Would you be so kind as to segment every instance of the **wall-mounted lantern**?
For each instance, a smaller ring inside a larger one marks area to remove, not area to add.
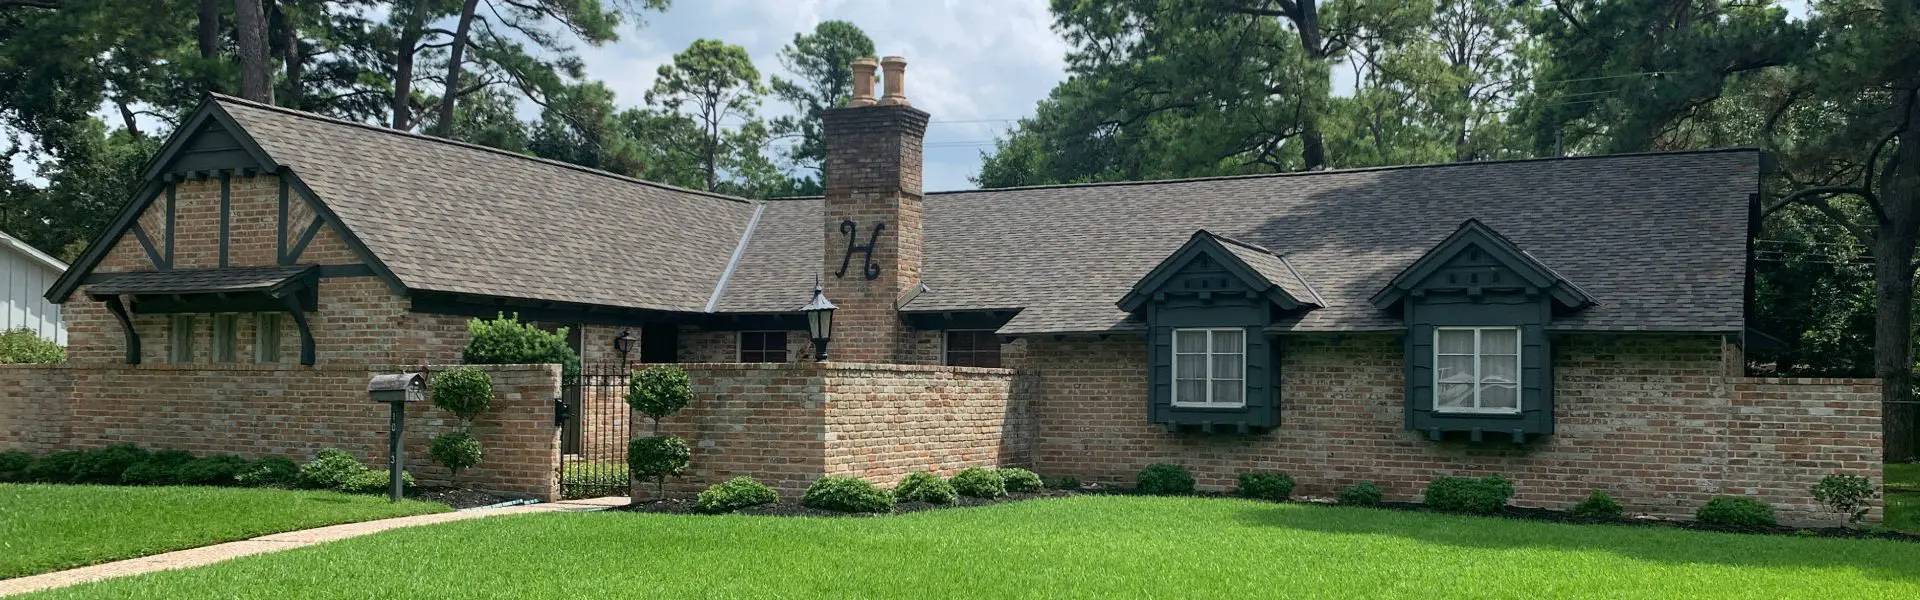
[[[390,501],[397,502],[401,499],[404,491],[404,459],[402,443],[406,404],[421,401],[426,396],[426,379],[422,373],[399,373],[374,376],[368,383],[368,392],[372,401],[390,405],[389,466],[391,476],[389,494]]]
[[[831,338],[833,314],[837,307],[824,296],[822,285],[817,283],[811,302],[799,309],[806,316],[810,335],[815,348],[815,360],[823,362],[828,359],[827,347]]]
[[[620,333],[612,340],[612,347],[620,354],[623,364],[627,361],[628,354],[632,350],[635,339],[630,329],[620,331]]]

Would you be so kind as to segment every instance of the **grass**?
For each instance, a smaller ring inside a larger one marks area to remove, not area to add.
[[[1920,463],[1905,463],[1884,465],[1884,474],[1885,486],[1889,489],[1885,498],[1885,514],[1883,525],[1893,529],[1913,533],[1920,533]],[[1893,491],[1900,488],[1907,491]]]
[[[390,505],[384,497],[329,492],[205,487],[135,487],[15,484],[0,484],[0,578],[21,576],[319,526],[449,510],[442,504],[410,501]]]
[[[1666,528],[1563,524],[1354,508],[1215,499],[1083,496],[877,518],[830,519],[604,513],[515,516],[413,528],[213,565],[55,590],[31,598],[356,598],[389,597],[484,598],[639,597],[670,598],[1143,598],[1156,597],[1551,598],[1920,598],[1920,545],[1904,542],[1726,534]]]

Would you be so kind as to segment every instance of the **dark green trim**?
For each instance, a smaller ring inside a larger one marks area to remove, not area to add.
[[[306,312],[295,295],[281,296],[284,307],[290,314],[296,325],[300,335],[300,364],[311,367],[316,361],[316,348],[310,325],[306,317]]]
[[[166,263],[170,268],[174,263],[175,252],[177,205],[177,183],[170,183],[167,188],[167,203],[165,215],[165,232],[166,236],[165,249]]]
[[[997,330],[1011,320],[1019,312],[1015,310],[1001,310],[997,311],[961,311],[905,313],[900,314],[913,329],[929,331],[956,330]]]
[[[1288,294],[1275,282],[1269,280],[1224,246],[1222,241],[1209,231],[1202,229],[1194,233],[1187,242],[1173,252],[1133,286],[1116,305],[1127,313],[1138,313],[1148,302],[1161,300],[1164,295],[1175,291],[1167,287],[1187,264],[1203,254],[1210,256],[1236,278],[1244,288],[1243,293],[1250,293],[1266,299],[1282,310],[1294,310],[1311,304]]]
[[[336,278],[376,276],[377,272],[370,266],[363,264],[354,264],[350,265],[319,265],[319,276],[323,279]]]
[[[1394,277],[1387,286],[1372,296],[1369,301],[1382,310],[1389,309],[1413,292],[1417,286],[1437,287],[1430,278],[1458,254],[1471,247],[1478,247],[1490,257],[1537,291],[1547,294],[1567,308],[1576,309],[1598,303],[1575,284],[1515,245],[1512,241],[1475,219],[1468,219],[1454,232]],[[1515,280],[1493,289],[1503,289],[1522,283]],[[1471,287],[1476,294],[1479,287],[1476,283],[1453,287]]]
[[[220,178],[220,209],[219,246],[219,267],[224,268],[230,266],[230,258],[229,254],[230,240],[231,200],[231,175],[223,174]]]
[[[288,219],[288,196],[289,186],[286,178],[282,176],[279,180],[278,193],[278,214],[276,222],[276,263],[283,266],[288,266],[292,264],[287,257],[287,230],[289,226]]]
[[[147,255],[156,270],[169,270],[170,266],[169,262],[159,251],[140,225],[136,222],[130,230]]]
[[[671,323],[683,325],[703,326],[713,317],[726,317],[730,315],[712,315],[690,312],[675,312],[599,306],[452,293],[416,291],[410,297],[410,312],[485,318],[492,318],[500,314],[519,314],[522,320],[535,321],[601,325],[642,326],[649,323]],[[803,318],[800,328],[805,328]]]
[[[191,140],[211,121],[218,125],[233,138],[239,150],[252,159],[253,165],[232,164],[231,167],[255,166],[265,173],[276,173],[280,167],[215,100],[215,95],[205,96],[191,114],[142,170],[142,179],[150,181],[160,180],[172,166],[188,152]],[[214,169],[194,169],[200,171]]]
[[[103,299],[105,306],[116,319],[122,328],[125,348],[125,360],[127,364],[141,364],[141,341],[137,329],[131,319],[127,309],[117,297]]]
[[[324,219],[317,214],[313,219],[290,251],[285,260],[289,265],[298,263],[300,258],[304,251],[317,235],[320,229],[325,223]]]
[[[304,200],[335,229],[349,247],[361,257],[389,287],[393,293],[403,295],[408,294],[408,289],[397,276],[332,210],[309,186],[290,169],[282,171],[282,180],[290,183],[300,196]]]

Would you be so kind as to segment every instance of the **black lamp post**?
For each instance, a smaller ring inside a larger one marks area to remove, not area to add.
[[[630,330],[622,330],[612,342],[614,348],[622,357],[622,362],[625,363],[629,353],[632,348],[634,339]]]
[[[799,309],[807,316],[809,332],[815,348],[815,361],[827,361],[827,346],[831,338],[833,312],[837,307],[824,296],[822,285],[817,283],[811,302]]]

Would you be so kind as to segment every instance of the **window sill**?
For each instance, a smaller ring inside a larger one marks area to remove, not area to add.
[[[1222,404],[1199,404],[1171,403],[1172,408],[1184,410],[1195,410],[1204,411],[1208,410],[1227,411],[1241,411],[1247,409],[1245,404],[1230,405]]]
[[[1525,416],[1523,411],[1486,411],[1464,410],[1449,410],[1436,408],[1430,413],[1435,416],[1443,418],[1447,417],[1504,418],[1520,418]]]

